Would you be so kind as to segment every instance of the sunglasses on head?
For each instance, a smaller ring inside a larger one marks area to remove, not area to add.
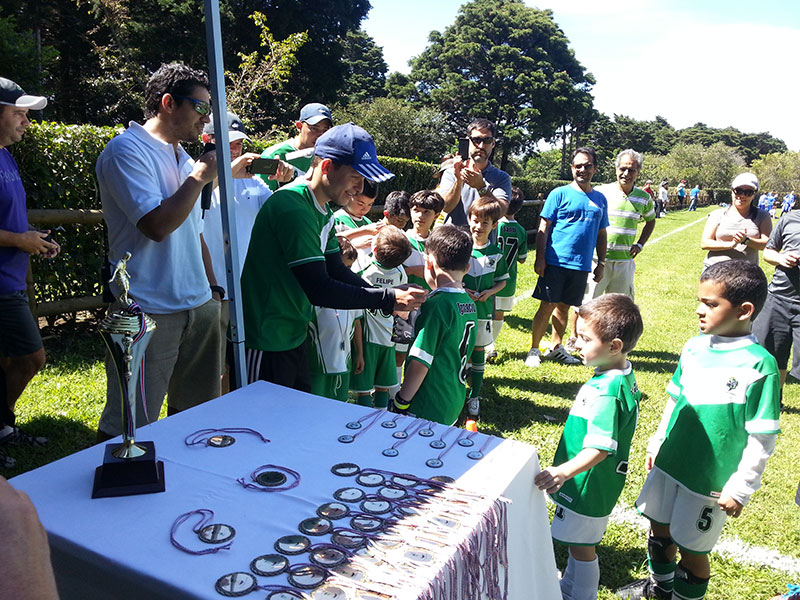
[[[198,114],[205,116],[210,114],[212,110],[211,103],[182,95],[174,94],[170,94],[175,98],[186,100],[190,101],[193,105],[193,107]]]
[[[737,187],[732,190],[735,194],[739,196],[743,196],[747,197],[755,195],[755,190],[750,188],[743,188]]]

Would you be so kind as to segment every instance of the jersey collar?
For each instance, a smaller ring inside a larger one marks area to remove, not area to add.
[[[757,340],[753,334],[742,336],[730,337],[715,335],[706,336],[710,339],[708,341],[710,349],[719,350],[731,350],[743,348],[753,344],[757,344]]]

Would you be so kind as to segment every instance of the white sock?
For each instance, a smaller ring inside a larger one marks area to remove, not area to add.
[[[562,574],[560,585],[563,600],[572,600],[572,591],[574,580],[574,558],[569,554],[568,562],[566,567]]]
[[[393,401],[399,391],[401,387],[399,383],[394,386],[390,387],[388,391],[390,401]]]
[[[504,320],[492,320],[492,328],[493,340],[496,341],[500,333],[504,323]]]
[[[571,600],[596,600],[598,593],[600,573],[599,566],[599,562],[596,557],[593,561],[574,561],[574,579],[572,583],[572,596]]]
[[[14,429],[11,425],[7,425],[0,429],[0,439],[4,438],[12,433],[13,433]]]
[[[485,346],[484,350],[487,355],[495,350],[494,346],[494,342],[491,342],[491,343],[486,346]]]

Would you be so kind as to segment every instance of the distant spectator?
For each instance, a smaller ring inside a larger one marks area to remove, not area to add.
[[[281,158],[283,163],[276,178],[272,179],[265,175],[261,176],[273,192],[280,186],[306,174],[311,165],[312,155],[295,158],[288,161],[283,160],[287,154],[295,151],[313,148],[318,138],[332,127],[333,122],[330,110],[325,105],[318,103],[309,103],[302,107],[299,117],[295,124],[298,134],[293,138],[269,147],[262,152],[262,158]],[[292,168],[285,169],[287,161]]]
[[[785,194],[783,199],[781,216],[782,216],[790,212],[794,207],[795,202],[796,198],[794,191],[790,191],[792,192]]]
[[[6,147],[20,141],[29,124],[28,113],[30,109],[41,110],[48,104],[45,97],[29,96],[13,81],[0,77],[0,468],[13,468],[17,461],[6,453],[6,448],[15,445],[40,446],[47,442],[46,438],[32,436],[16,427],[14,409],[18,399],[30,381],[45,364],[45,353],[37,322],[29,309],[26,280],[30,255],[53,259],[58,253],[61,247],[48,237],[49,231],[33,231],[28,224],[25,192],[17,165]]]
[[[665,177],[659,185],[656,209],[656,216],[659,217],[665,215],[667,211],[667,207],[669,203],[668,186],[668,181]]]
[[[758,265],[758,252],[764,249],[772,229],[772,223],[767,212],[752,204],[759,185],[757,177],[751,173],[743,173],[736,176],[732,183],[732,206],[717,209],[709,215],[701,240],[701,248],[708,251],[703,268],[708,268],[711,264],[730,259],[744,259]]]
[[[690,193],[690,200],[689,211],[696,211],[697,205],[699,198],[701,186],[698,182],[691,190]]]
[[[676,194],[678,198],[679,208],[682,209],[686,195],[686,180],[681,180],[676,189]]]
[[[504,215],[511,196],[511,180],[508,174],[491,164],[490,158],[497,143],[496,125],[487,119],[479,118],[472,121],[467,130],[470,157],[468,161],[458,161],[444,172],[437,190],[445,200],[444,212],[449,214],[445,222],[463,226],[467,225],[467,213],[471,204],[486,193],[491,193],[501,204]]]

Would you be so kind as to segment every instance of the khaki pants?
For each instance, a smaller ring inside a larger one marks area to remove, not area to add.
[[[157,324],[146,351],[144,373],[147,416],[151,422],[157,420],[166,395],[171,413],[187,409],[219,396],[221,366],[220,303],[213,299],[196,308],[164,315],[150,315]],[[115,366],[108,352],[106,352],[107,402],[100,419],[98,429],[109,435],[118,435],[122,432],[120,388]],[[138,428],[148,423],[142,407],[141,389],[137,387],[136,424]]]

